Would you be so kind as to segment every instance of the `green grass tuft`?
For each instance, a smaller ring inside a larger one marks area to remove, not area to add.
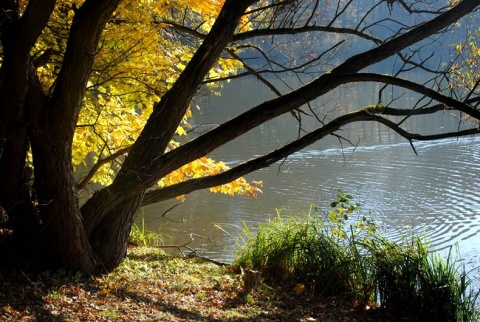
[[[337,199],[331,204],[332,210],[324,216],[310,208],[309,214],[303,218],[283,217],[278,213],[276,218],[260,225],[256,236],[245,226],[242,238],[244,244],[238,247],[234,265],[249,269],[260,271],[265,281],[277,285],[289,286],[304,285],[310,292],[327,296],[336,296],[346,300],[353,301],[359,306],[373,305],[382,307],[399,317],[433,321],[476,321],[480,317],[478,309],[475,304],[480,292],[473,290],[472,281],[468,279],[457,252],[450,250],[446,258],[431,250],[428,241],[419,237],[403,238],[402,242],[396,243],[381,236],[373,220],[360,216],[360,205],[352,201],[352,197],[339,191]]]
[[[151,247],[159,246],[164,244],[163,238],[161,234],[151,231],[147,230],[145,227],[145,218],[143,213],[142,218],[140,225],[133,224],[129,235],[129,243],[136,246],[153,246]]]

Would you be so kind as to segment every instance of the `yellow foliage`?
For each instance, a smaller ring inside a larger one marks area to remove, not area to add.
[[[194,178],[198,178],[218,174],[231,168],[223,162],[215,162],[212,158],[203,157],[182,167],[162,179],[159,184],[161,186],[167,186]],[[248,183],[244,178],[239,178],[229,183],[221,186],[209,188],[211,192],[220,193],[231,195],[237,194],[247,196],[255,199],[261,191],[260,187],[263,183],[260,181],[252,181],[252,183]]]
[[[124,0],[108,22],[103,32],[99,50],[96,54],[92,73],[88,83],[77,125],[73,146],[73,166],[91,166],[96,162],[132,145],[145,125],[154,105],[171,86],[188,63],[194,53],[195,47],[178,40],[167,28],[165,21],[174,21],[180,11],[188,8],[189,20],[202,22],[200,31],[208,32],[225,0]],[[60,69],[68,37],[68,31],[75,13],[73,8],[80,7],[83,1],[79,0],[58,1],[50,22],[32,52],[32,57],[38,57],[47,51],[53,52],[48,62],[36,70],[46,93],[54,86],[57,75]],[[229,168],[222,162],[216,162],[209,158],[201,158],[168,175],[159,182],[159,186],[166,186],[193,178],[197,178],[222,172]],[[210,189],[215,192],[254,196],[260,191],[256,184],[251,185],[243,179],[239,179],[227,185]],[[207,76],[212,79],[227,77],[242,67],[241,63],[234,59],[221,58]],[[121,165],[122,156],[102,166],[90,181],[106,185],[110,183]],[[193,115],[189,109],[175,133],[180,136],[188,135],[189,124],[187,119]],[[175,149],[181,144],[171,140],[167,150]],[[21,8],[25,7],[26,1],[20,1]],[[246,16],[242,28],[248,24]]]
[[[480,46],[478,41],[480,34],[480,28],[477,27],[472,30],[468,30],[468,36],[465,42],[454,45],[455,50],[460,59],[451,67],[450,86],[455,90],[460,90],[460,92],[468,93],[473,90],[478,91],[477,84],[480,80]]]

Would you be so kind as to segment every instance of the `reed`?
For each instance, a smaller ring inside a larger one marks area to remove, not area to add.
[[[145,223],[145,217],[142,213],[140,224],[133,223],[129,236],[129,243],[133,245],[140,246],[151,246],[153,247],[163,245],[163,238],[161,234],[151,231],[147,230]]]
[[[474,305],[480,293],[473,289],[472,280],[467,279],[467,274],[464,267],[460,263],[458,252],[454,253],[451,247],[445,259],[438,252],[432,252],[427,240],[414,235],[410,239],[404,238],[401,243],[395,243],[380,236],[376,237],[363,245],[370,255],[375,278],[375,286],[379,305],[393,311],[398,316],[413,316],[419,319],[434,321],[477,321],[479,311]]]
[[[287,282],[291,285],[303,284],[313,291],[326,295],[332,295],[340,291],[345,291],[349,288],[347,267],[349,260],[345,249],[326,234],[323,223],[309,216],[302,220],[294,217],[284,218],[278,213],[275,219],[261,225],[256,236],[249,241],[237,251],[235,265],[257,269],[262,271],[265,279],[272,283],[283,283]]]
[[[285,286],[303,285],[313,293],[325,296],[339,296],[346,300],[354,301],[358,306],[375,305],[390,311],[398,317],[432,321],[477,321],[480,316],[476,304],[480,291],[475,291],[457,253],[450,250],[445,258],[432,250],[427,240],[417,236],[405,237],[399,242],[388,240],[377,231],[375,222],[360,215],[360,206],[351,201],[351,197],[339,192],[337,200],[331,204],[333,209],[325,215],[310,210],[308,214],[302,218],[296,217],[282,217],[279,211],[276,218],[260,225],[256,236],[245,226],[242,237],[245,242],[237,250],[234,265],[259,271],[267,283]]]

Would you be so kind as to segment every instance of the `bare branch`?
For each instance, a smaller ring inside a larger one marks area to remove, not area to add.
[[[226,49],[227,53],[233,58],[237,60],[242,63],[243,67],[247,70],[248,73],[254,76],[261,82],[265,85],[274,93],[278,96],[281,96],[281,92],[270,82],[265,78],[259,72],[255,71],[255,69],[251,67],[231,49]]]
[[[288,35],[294,35],[315,32],[320,32],[352,35],[371,41],[376,44],[381,44],[383,41],[373,36],[356,29],[340,27],[324,26],[310,25],[308,23],[300,27],[273,27],[260,29],[256,29],[238,33],[232,38],[232,42],[238,42],[254,38],[271,36]],[[167,20],[160,23],[167,25],[176,30],[190,35],[200,39],[205,39],[206,35],[198,31],[198,29],[194,29],[176,22]]]
[[[86,187],[86,186],[90,181],[99,169],[104,165],[110,162],[127,153],[128,153],[131,148],[131,146],[130,146],[123,148],[108,156],[100,159],[95,163],[89,171],[87,175],[78,183],[77,184],[77,189],[81,189]]]
[[[387,114],[396,109],[390,109],[386,108],[375,110],[368,107],[354,112],[343,115],[335,119],[316,130],[311,132],[296,140],[278,149],[263,156],[250,160],[232,168],[220,174],[197,179],[193,179],[160,189],[146,193],[142,202],[142,206],[144,206],[173,198],[181,194],[187,194],[196,190],[208,188],[228,183],[251,172],[267,167],[312,144],[328,135],[333,134],[342,127],[348,124],[356,122],[375,121],[383,124],[392,129],[411,143],[411,145],[413,140],[424,141],[455,137],[468,136],[480,133],[478,128],[455,132],[451,132],[432,135],[424,135],[411,133],[402,129],[396,123],[375,114],[386,109]],[[428,113],[434,113],[435,109],[431,109]],[[442,110],[438,108],[436,111]]]
[[[103,211],[112,209],[117,205],[154,184],[162,177],[178,168],[181,164],[185,164],[205,155],[211,151],[263,123],[278,116],[291,111],[328,92],[342,84],[350,82],[349,77],[363,69],[387,58],[407,47],[445,28],[473,10],[480,4],[480,0],[465,0],[452,9],[377,47],[351,57],[330,72],[323,75],[301,88],[279,97],[266,102],[221,125],[215,129],[188,143],[163,155],[145,160],[141,173],[133,171],[125,175],[118,177],[112,185],[96,193],[96,197],[105,200],[100,204],[95,204]],[[155,127],[152,135],[164,130],[153,122],[145,128]],[[182,84],[182,75],[177,82],[177,84]],[[169,96],[163,99],[174,99]]]
[[[475,118],[480,120],[480,111],[467,103],[457,100],[424,86],[411,81],[391,76],[372,73],[360,73],[352,75],[345,75],[351,82],[362,81],[367,81],[380,82],[406,88],[429,97],[446,105],[445,108],[450,107],[463,112]],[[400,114],[394,114],[395,112],[391,110],[392,115],[402,115]]]
[[[383,42],[381,40],[368,34],[367,34],[355,29],[327,26],[302,26],[304,27],[286,28],[279,28],[257,29],[236,34],[233,40],[234,42],[241,41],[257,37],[271,36],[284,35],[292,35],[310,32],[322,32],[340,34],[347,34],[357,36],[365,39],[371,41],[376,44],[380,44]]]

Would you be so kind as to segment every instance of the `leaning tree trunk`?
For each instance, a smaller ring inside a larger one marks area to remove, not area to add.
[[[145,190],[153,185],[165,174],[160,169],[150,166],[154,160],[163,154],[187,110],[191,100],[197,89],[224,49],[231,40],[241,17],[245,11],[255,0],[242,1],[234,0],[227,0],[224,5],[211,30],[177,81],[155,106],[153,112],[141,134],[130,151],[119,174],[112,185],[93,196],[82,208],[82,214],[85,220],[85,225],[95,256],[107,271],[117,266],[124,257],[126,253],[129,232],[133,223],[134,216],[142,200]],[[125,191],[121,186],[126,178],[132,191]]]
[[[99,270],[106,272],[110,271],[116,268],[125,257],[127,252],[129,234],[134,221],[134,215],[136,214],[144,194],[139,194],[134,197],[126,201],[121,203],[114,209],[110,212],[108,216],[97,225],[95,229],[90,233],[89,238],[93,250],[94,248]]]
[[[108,267],[115,267],[123,258],[127,240],[127,234],[130,229],[131,221],[144,192],[163,176],[169,173],[165,170],[175,168],[172,164],[158,163],[181,118],[184,114],[194,92],[223,49],[231,39],[238,19],[252,1],[227,0],[211,31],[202,44],[175,84],[156,106],[140,136],[131,149],[118,176],[110,186],[97,192],[82,208],[85,226],[91,242],[95,256],[108,263]],[[319,93],[332,88],[333,84],[324,84],[325,80],[339,78],[336,83],[340,84],[340,78],[347,76],[384,59],[432,34],[447,26],[475,8],[479,0],[463,1],[455,8],[428,22],[375,48],[352,57],[332,71],[306,86],[303,90],[312,89],[311,93],[306,93],[308,100],[318,97]],[[284,101],[282,108],[286,112],[296,106],[287,95],[278,100]],[[179,160],[170,160],[180,167],[189,156],[179,155]]]
[[[75,11],[61,68],[51,95],[43,106],[37,109],[32,120],[33,134],[31,138],[32,152],[35,174],[35,186],[37,194],[39,212],[43,226],[42,237],[44,245],[51,251],[52,259],[60,265],[69,269],[85,272],[93,272],[96,265],[84,226],[77,198],[76,184],[73,174],[73,167],[71,161],[73,137],[87,82],[91,74],[94,56],[102,32],[106,23],[121,0],[86,0],[80,8]]]

